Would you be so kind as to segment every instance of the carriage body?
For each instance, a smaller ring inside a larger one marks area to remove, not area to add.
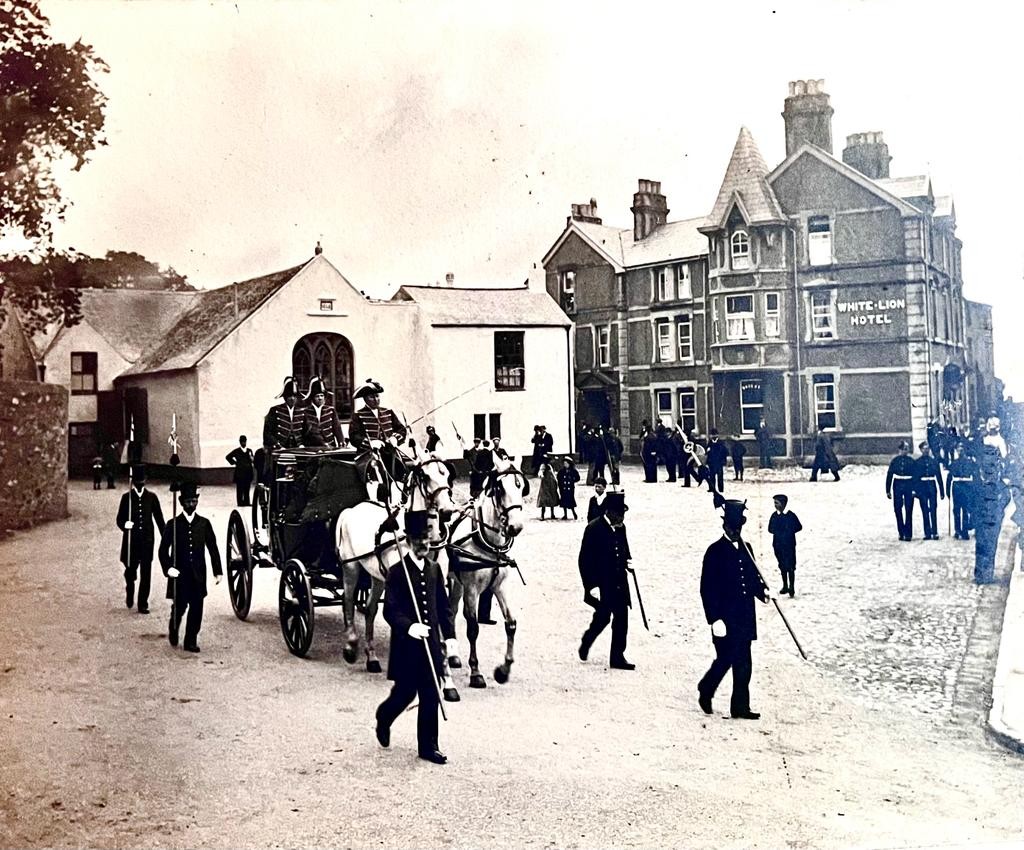
[[[298,449],[277,449],[268,454],[254,494],[251,517],[248,524],[237,509],[231,512],[227,532],[227,572],[229,594],[236,616],[245,620],[251,606],[254,568],[275,568],[280,571],[279,612],[283,636],[291,653],[304,657],[312,642],[315,608],[343,605],[343,585],[334,542],[333,528],[339,512],[366,499],[366,490],[355,464],[355,449]]]

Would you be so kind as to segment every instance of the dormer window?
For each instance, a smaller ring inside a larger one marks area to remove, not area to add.
[[[748,234],[742,230],[738,230],[732,235],[730,244],[731,248],[731,261],[733,270],[744,270],[750,268],[750,244]]]
[[[319,298],[319,306],[320,312],[334,312],[334,298]]]

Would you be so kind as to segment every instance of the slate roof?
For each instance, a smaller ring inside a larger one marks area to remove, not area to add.
[[[952,216],[954,211],[953,198],[951,195],[935,196],[935,208],[934,217],[947,217]]]
[[[930,178],[926,175],[916,175],[914,176],[878,179],[875,182],[887,191],[897,197],[904,199],[920,197],[927,197],[932,194]]]
[[[724,226],[726,217],[735,199],[739,199],[750,224],[786,221],[781,208],[767,180],[769,169],[750,132],[746,127],[741,127],[715,203],[705,225],[706,229],[717,229]]]
[[[432,326],[494,326],[498,327],[523,325],[568,327],[572,323],[546,292],[534,292],[524,287],[510,288],[478,288],[403,286],[393,296],[392,301],[413,301],[419,306]]]
[[[161,341],[180,316],[194,304],[200,293],[194,292],[148,291],[125,289],[87,289],[81,291],[80,303],[83,321],[93,327],[127,362],[136,363],[145,351]]]
[[[671,260],[706,255],[708,251],[708,238],[697,229],[706,221],[702,216],[668,223],[657,228],[642,241],[634,243],[632,229],[623,231],[622,238],[625,257],[625,265],[631,267],[654,264]]]
[[[272,295],[289,281],[304,267],[306,263],[292,268],[215,289],[194,293],[195,300],[163,335],[162,341],[144,353],[140,360],[123,374],[138,374],[191,368],[204,358],[212,349]]]

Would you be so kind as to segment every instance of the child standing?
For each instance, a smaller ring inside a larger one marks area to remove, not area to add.
[[[93,489],[98,490],[102,489],[102,481],[104,473],[104,465],[103,458],[98,454],[92,459],[93,485]]]
[[[564,458],[562,468],[558,473],[557,478],[559,493],[559,505],[563,510],[562,519],[568,519],[567,511],[572,510],[574,520],[579,519],[576,512],[575,485],[580,479],[580,475],[573,462],[570,458]]]
[[[787,511],[788,497],[782,493],[773,497],[776,511],[770,519],[768,529],[773,536],[773,547],[784,584],[779,594],[789,594],[792,599],[795,594],[794,583],[796,563],[796,534],[803,529],[798,517],[794,513]]]
[[[605,491],[607,482],[603,477],[599,477],[594,480],[594,487],[595,493],[590,499],[588,504],[587,521],[589,523],[605,514],[606,506],[606,502]]]
[[[744,458],[746,453],[746,449],[742,441],[737,437],[732,440],[731,453],[734,470],[734,480],[744,481]]]
[[[547,508],[551,508],[551,518],[555,518],[554,509],[559,503],[558,483],[554,473],[549,463],[541,462],[539,469],[540,484],[538,493],[537,504],[541,511],[540,520],[546,520],[545,512]]]

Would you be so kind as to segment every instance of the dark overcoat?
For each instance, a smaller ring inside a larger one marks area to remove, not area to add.
[[[437,563],[429,557],[425,559],[422,571],[413,564],[411,555],[407,554],[403,562],[392,567],[387,574],[383,616],[391,628],[391,635],[388,664],[388,679],[395,681],[420,677],[427,662],[421,640],[408,636],[409,627],[417,621],[416,612],[418,608],[420,620],[431,627],[431,633],[427,640],[434,663],[434,672],[440,675],[443,660],[441,644],[438,638],[438,629],[446,640],[455,637],[448,597]],[[415,604],[410,593],[410,579],[416,596]]]
[[[580,479],[580,474],[575,466],[564,467],[557,472],[557,478],[559,493],[559,507],[567,509],[575,509],[577,505],[575,497],[575,485]]]
[[[627,563],[631,557],[625,526],[614,530],[604,515],[588,523],[584,532],[578,559],[579,568],[585,591],[598,587],[600,591],[600,603],[609,607],[622,600],[631,607],[631,599],[628,581]]]
[[[776,510],[769,519],[768,531],[773,537],[773,548],[780,566],[789,569],[795,568],[796,562],[796,534],[803,529],[798,517],[794,513],[787,511],[780,513]]]
[[[233,480],[237,483],[251,483],[254,475],[254,454],[251,448],[238,446],[225,457],[226,461],[233,466]]]
[[[120,554],[120,561],[128,567],[128,539],[131,534],[131,547],[133,558],[143,562],[151,562],[153,558],[155,539],[154,524],[159,534],[163,534],[165,523],[158,497],[148,489],[144,489],[140,497],[133,487],[129,492],[122,495],[116,519],[117,526],[122,532],[122,540]],[[133,527],[130,531],[125,529],[125,523],[130,519],[133,523]]]
[[[757,636],[754,599],[766,600],[767,588],[761,580],[748,544],[740,538],[738,547],[724,536],[706,549],[703,562],[700,591],[707,622],[712,625],[717,619],[725,622],[728,636],[739,639],[755,640]]]
[[[184,514],[180,514],[166,525],[163,532],[159,552],[160,564],[165,576],[173,565],[181,572],[177,580],[169,577],[166,598],[174,598],[175,582],[177,582],[177,597],[182,600],[196,600],[205,598],[207,594],[206,580],[207,576],[206,555],[208,551],[214,576],[222,575],[221,561],[213,527],[209,520],[196,514],[190,524]],[[176,552],[172,554],[172,539]]]

